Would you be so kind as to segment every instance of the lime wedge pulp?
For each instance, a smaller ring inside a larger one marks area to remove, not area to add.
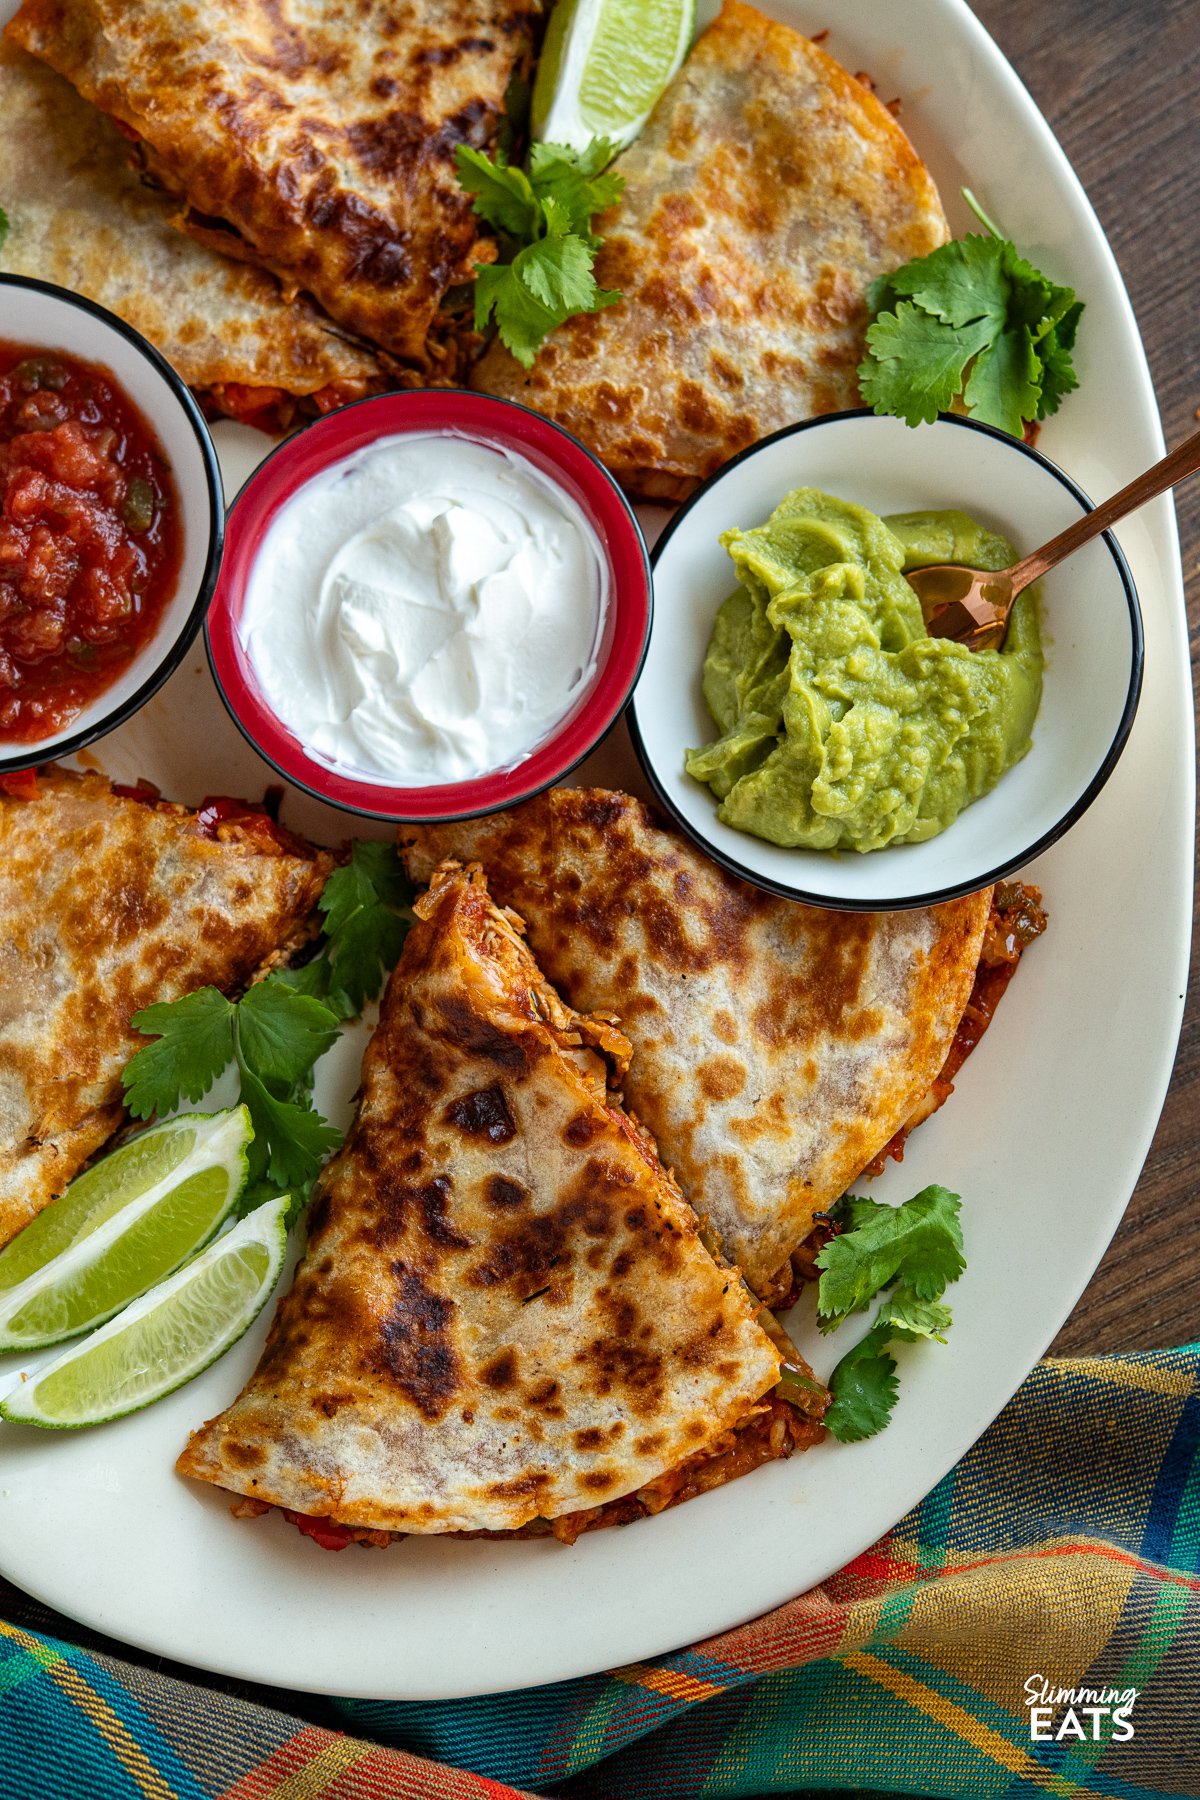
[[[96,1327],[175,1270],[213,1237],[232,1209],[245,1182],[251,1127],[247,1109],[239,1107],[214,1114],[186,1114],[151,1128],[87,1170],[0,1253],[0,1351],[29,1349],[57,1342]]]
[[[203,1371],[237,1341],[254,1321],[274,1289],[286,1255],[288,1195],[263,1204],[181,1269],[80,1344],[74,1346],[0,1400],[0,1418],[58,1429],[84,1427],[120,1417],[167,1395]]]
[[[558,0],[549,24],[533,90],[531,124],[535,138],[583,151],[595,137],[607,137],[620,150],[633,141],[686,54],[694,29],[694,0]]]

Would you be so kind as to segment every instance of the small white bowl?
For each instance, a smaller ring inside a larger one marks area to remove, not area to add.
[[[164,609],[156,631],[121,674],[61,729],[35,741],[0,736],[0,775],[75,752],[121,724],[146,703],[179,664],[199,631],[216,583],[224,536],[223,492],[215,452],[200,409],[184,383],[157,349],[118,316],[74,292],[30,278],[0,273],[0,307],[6,341],[64,353],[105,367],[150,424],[171,468],[182,511],[182,557],[175,591]]]
[[[718,541],[721,531],[761,524],[791,489],[808,485],[882,513],[957,507],[1013,542],[1019,556],[1044,543],[1092,506],[1078,486],[1042,454],[1006,434],[952,415],[912,430],[895,418],[859,411],[826,416],[785,429],[744,452],[710,479],[676,515],[654,549],[655,610],[649,650],[629,716],[634,742],[658,798],[683,828],[730,871],[776,894],[827,907],[872,911],[922,906],[977,890],[1033,860],[1082,816],[1115,768],[1133,722],[1141,686],[1144,641],[1136,589],[1123,555],[1110,533],[1080,551],[1043,580],[1042,634],[1046,660],[1043,695],[1029,754],[941,834],[925,842],[864,853],[782,848],[719,822],[712,792],[685,772],[684,751],[712,740],[716,730],[700,689],[703,663],[717,609],[736,584],[733,566]]]

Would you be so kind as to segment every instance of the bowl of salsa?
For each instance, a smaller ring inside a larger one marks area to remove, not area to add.
[[[0,726],[0,777],[75,752],[123,722],[152,696],[185,656],[204,618],[216,581],[223,541],[223,494],[212,444],[197,403],[160,353],[119,318],[76,294],[32,279],[3,274],[0,278]]]

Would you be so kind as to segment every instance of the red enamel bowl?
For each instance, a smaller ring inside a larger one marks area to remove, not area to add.
[[[570,434],[516,403],[456,390],[421,390],[367,398],[334,412],[287,440],[269,455],[239,494],[228,515],[222,571],[205,629],[209,660],[222,699],[241,732],[264,759],[293,784],[344,810],[383,819],[443,821],[474,816],[511,806],[560,780],[599,743],[626,706],[644,660],[651,622],[652,590],[648,552],[632,509],[604,467]],[[401,770],[394,785],[369,782],[320,762],[280,719],[263,693],[241,641],[239,625],[251,574],[266,534],[278,513],[304,485],[334,465],[385,437],[451,432],[522,455],[578,505],[596,533],[608,570],[608,605],[593,678],[573,708],[529,754],[514,766],[446,785],[405,786]]]

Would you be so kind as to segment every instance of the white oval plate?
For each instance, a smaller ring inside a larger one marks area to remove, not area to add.
[[[0,1434],[0,1568],[11,1581],[94,1628],[187,1663],[284,1687],[379,1698],[465,1695],[563,1679],[664,1651],[756,1616],[824,1578],[886,1531],[958,1459],[1005,1403],[1072,1308],[1115,1229],[1141,1167],[1167,1086],[1181,1014],[1190,922],[1192,718],[1182,589],[1173,515],[1163,500],[1119,529],[1146,615],[1146,689],[1128,750],[1096,806],[1031,872],[1044,886],[1052,918],[947,1106],[916,1134],[906,1157],[873,1191],[900,1199],[936,1178],[962,1191],[969,1269],[952,1293],[956,1318],[949,1345],[903,1348],[901,1398],[889,1429],[861,1446],[826,1445],[633,1527],[590,1534],[569,1551],[552,1542],[407,1541],[386,1551],[321,1552],[277,1517],[235,1523],[219,1493],[178,1479],[172,1464],[190,1428],[228,1403],[254,1364],[266,1319],[222,1362],[160,1405],[120,1423],[71,1437],[6,1426]],[[1034,104],[962,0],[840,0],[830,47],[851,69],[870,68],[885,95],[903,94],[905,123],[950,201],[965,180],[1032,259],[1087,298],[1079,355],[1082,386],[1044,432],[1044,449],[1090,493],[1110,493],[1163,453],[1149,373],[1119,275],[1090,207]],[[159,696],[101,750],[118,779],[144,773],[184,801],[212,792],[252,793],[272,777],[226,720],[198,651]],[[333,840],[362,825],[289,794],[286,819]],[[637,783],[628,745],[613,740],[577,778]],[[767,9],[804,30],[826,26],[829,8],[786,0]],[[805,1326],[800,1333],[817,1367],[827,1372],[846,1346]],[[325,1078],[344,1109],[355,1081],[353,1042]],[[221,442],[244,461],[265,446],[244,429],[220,427]],[[226,461],[226,491],[236,492],[239,472]],[[958,230],[970,219],[950,203]]]

